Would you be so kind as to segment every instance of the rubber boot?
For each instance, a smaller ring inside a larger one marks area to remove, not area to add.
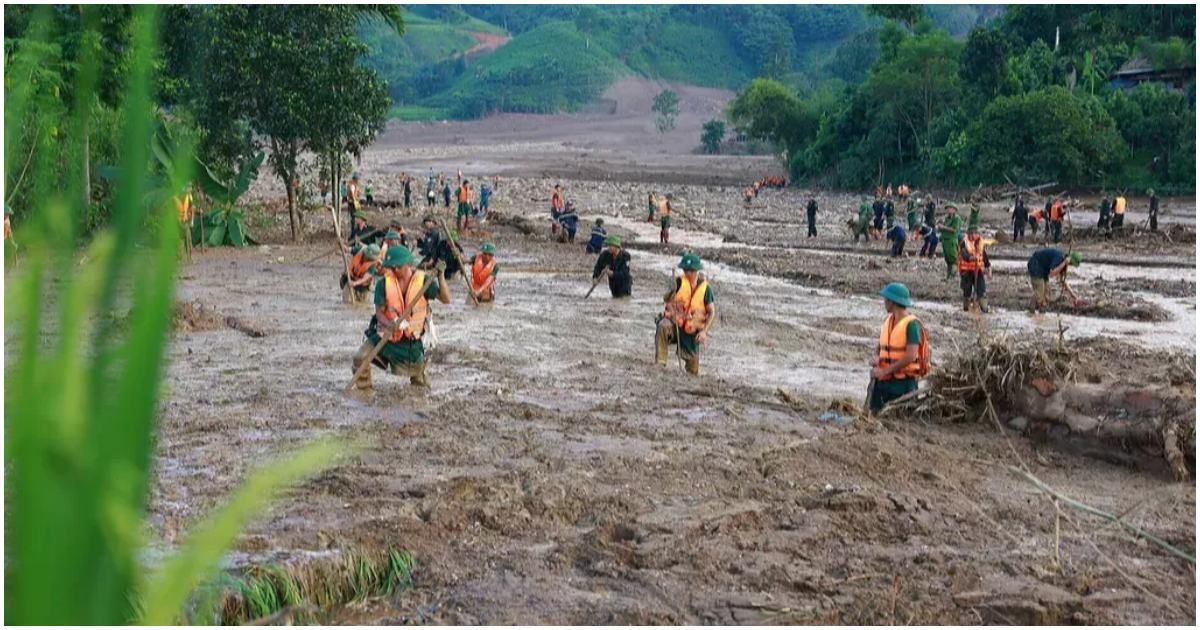
[[[971,299],[970,297],[963,297],[963,312],[970,312]]]
[[[688,374],[695,376],[699,376],[699,357],[696,355],[687,355],[685,358],[685,369]]]
[[[358,369],[371,351],[375,345],[368,340],[364,340],[363,344],[355,354],[352,360],[352,375],[357,373]],[[355,389],[366,390],[373,389],[371,369],[366,369],[362,375],[357,377],[354,383]]]
[[[978,307],[981,313],[987,314],[989,311],[983,298],[978,298],[977,303]]]
[[[669,338],[673,327],[669,325],[665,326],[660,323],[656,328],[655,345],[655,360],[658,365],[663,366],[667,366],[669,343]]]

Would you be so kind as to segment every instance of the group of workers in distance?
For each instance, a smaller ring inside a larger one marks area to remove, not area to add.
[[[407,375],[413,385],[428,386],[423,338],[432,325],[431,301],[450,302],[448,277],[463,272],[475,302],[494,302],[498,269],[495,245],[482,242],[478,253],[465,266],[461,261],[462,249],[452,234],[442,234],[432,216],[424,217],[421,235],[415,243],[420,260],[409,247],[408,235],[396,219],[385,229],[375,229],[366,223],[366,215],[356,212],[348,243],[352,256],[342,284],[361,302],[373,293],[374,312],[352,362],[356,388],[371,388],[371,369],[359,369],[367,362],[398,375]],[[908,288],[900,283],[890,283],[881,290],[885,315],[874,353],[868,409],[873,412],[915,390],[929,370],[931,354],[926,329],[910,309],[914,303]],[[714,291],[703,271],[705,265],[698,254],[685,250],[676,266],[680,271],[663,297],[663,308],[655,317],[655,363],[667,366],[671,344],[688,374],[699,375],[701,350],[707,342],[717,311]],[[967,311],[973,303],[986,313],[986,295],[991,263],[980,230],[978,210],[973,209],[964,235],[956,206],[947,204],[945,217],[935,224],[934,203],[929,199],[922,217],[919,204],[909,202],[907,222],[927,230],[923,256],[932,256],[937,242],[942,242],[949,280],[957,272]],[[585,251],[598,255],[592,269],[593,289],[606,278],[612,298],[629,298],[632,293],[631,257],[618,234],[609,234],[598,217],[589,236]],[[1050,280],[1056,280],[1077,305],[1080,298],[1065,284],[1069,267],[1081,264],[1080,254],[1049,247],[1035,251],[1026,265],[1033,290],[1032,310],[1036,312],[1048,307]],[[551,193],[552,237],[572,243],[578,218],[558,184]],[[662,219],[662,242],[667,242],[672,197],[649,194],[647,220]],[[816,209],[815,198],[806,205],[812,232]],[[456,214],[463,219],[463,203],[469,204],[470,192],[461,195]],[[882,194],[884,225],[895,214],[887,212],[887,191]],[[900,186],[900,200],[909,201],[908,186]],[[461,180],[460,190],[470,190],[467,180]],[[864,203],[868,223],[872,209]],[[856,229],[862,227],[862,207]]]

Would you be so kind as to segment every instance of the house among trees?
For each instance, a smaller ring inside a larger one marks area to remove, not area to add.
[[[1195,67],[1184,67],[1156,69],[1146,57],[1134,57],[1128,61],[1109,77],[1110,86],[1117,89],[1127,90],[1132,89],[1143,83],[1157,83],[1170,90],[1184,91],[1187,85],[1195,83],[1196,73]]]

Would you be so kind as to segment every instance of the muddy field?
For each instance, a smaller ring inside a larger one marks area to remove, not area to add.
[[[970,348],[979,331],[1051,340],[1061,327],[1087,360],[1080,373],[1090,381],[1159,384],[1195,391],[1195,243],[1155,243],[1153,249],[1082,239],[1074,243],[1089,259],[1073,282],[1095,309],[1032,318],[1024,313],[1024,261],[1033,246],[998,245],[991,316],[964,315],[940,260],[887,260],[882,242],[853,247],[841,227],[854,196],[821,192],[820,238],[803,239],[802,190],[768,191],[746,211],[734,180],[778,168],[761,158],[712,158],[644,152],[617,140],[583,157],[567,138],[474,145],[485,133],[463,134],[450,124],[445,134],[398,128],[364,157],[362,168],[383,200],[395,200],[398,173],[463,169],[467,177],[502,175],[492,222],[463,241],[470,255],[486,237],[500,248],[499,301],[483,309],[466,305],[460,278],[452,280],[453,304],[434,306],[437,335],[427,392],[376,370],[373,395],[341,395],[371,311],[339,302],[337,258],[303,264],[330,246],[329,214],[309,213],[307,243],[282,245],[285,214],[257,216],[251,224],[263,247],[199,251],[181,274],[179,327],[172,342],[151,509],[156,531],[169,544],[224,497],[253,464],[285,447],[324,435],[364,438],[368,450],[296,489],[241,538],[229,562],[303,561],[341,548],[394,546],[414,552],[415,589],[335,612],[329,620],[348,623],[728,623],[1000,623],[1189,624],[1195,621],[1195,567],[1092,517],[1070,510],[1059,520],[1052,501],[1006,470],[1019,456],[1042,481],[1068,496],[1116,514],[1184,549],[1195,550],[1195,484],[1174,482],[1158,454],[1133,451],[1116,464],[1048,438],[1035,440],[982,423],[861,422],[835,412],[862,403],[871,349],[884,313],[876,291],[893,278],[909,282],[939,358]],[[652,364],[654,317],[678,254],[686,246],[704,253],[721,313],[697,378]],[[585,301],[593,259],[578,245],[550,243],[544,233],[548,189],[559,180],[582,209],[581,237],[597,215],[631,244],[635,278],[633,299],[612,301],[603,286]],[[657,245],[657,226],[645,222],[645,193],[653,187],[680,200],[670,247]],[[1169,199],[1165,222],[1194,223],[1194,205]],[[414,229],[425,209],[372,211],[376,226],[397,215]],[[999,229],[1007,214],[999,204],[985,208],[985,222]],[[278,210],[280,196],[267,181],[254,194]]]

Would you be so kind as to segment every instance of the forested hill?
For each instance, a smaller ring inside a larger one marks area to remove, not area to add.
[[[675,5],[671,6],[569,5],[416,5],[405,8],[407,32],[401,37],[377,22],[363,21],[358,33],[370,50],[364,62],[388,82],[396,117],[413,119],[477,117],[496,112],[551,112],[576,109],[594,99],[620,75],[631,74],[704,86],[741,89],[756,77],[770,77],[800,91],[862,82],[879,55],[878,32],[886,21],[868,13],[863,5]],[[931,5],[925,9],[935,25],[958,37],[1004,13],[1001,5]],[[491,36],[511,36],[511,40],[491,54],[469,54]]]

